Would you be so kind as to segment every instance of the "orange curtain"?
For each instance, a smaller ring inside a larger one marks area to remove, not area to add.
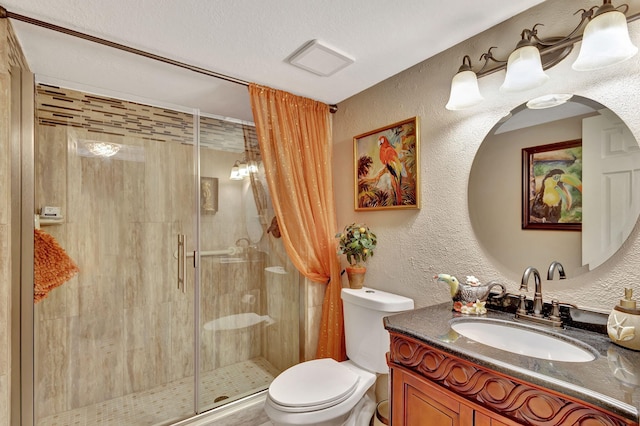
[[[330,357],[340,361],[346,359],[341,292],[340,264],[336,251],[336,218],[331,167],[332,149],[330,112],[328,105],[309,99],[296,96],[286,92],[251,84],[249,88],[252,109],[267,180],[280,230],[287,253],[298,270],[312,281],[327,284],[323,305],[317,354],[317,358]]]

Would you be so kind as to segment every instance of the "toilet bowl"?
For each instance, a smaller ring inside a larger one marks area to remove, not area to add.
[[[338,362],[329,358],[325,358],[302,363],[290,368],[280,375],[270,387],[265,404],[265,411],[274,426],[295,425],[320,425],[324,426],[343,425],[351,415],[357,405],[376,405],[370,395],[366,396],[370,391],[376,380],[376,375],[360,368],[350,361]]]
[[[268,391],[264,409],[274,426],[314,425],[321,426],[368,426],[375,410],[375,384],[378,373],[388,373],[385,356],[389,349],[389,338],[382,321],[383,317],[413,308],[413,300],[385,292],[364,287],[360,289],[342,289],[342,297],[345,316],[345,338],[349,360],[341,362],[328,358],[313,360],[298,364],[288,369],[275,378]]]

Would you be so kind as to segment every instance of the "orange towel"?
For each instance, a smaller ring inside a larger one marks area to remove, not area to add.
[[[79,271],[78,267],[54,238],[54,237],[38,229],[35,229],[34,236],[34,304],[45,298],[51,290],[61,285],[76,275]]]

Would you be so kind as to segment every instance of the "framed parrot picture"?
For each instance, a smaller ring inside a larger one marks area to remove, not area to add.
[[[419,152],[419,126],[417,116],[354,137],[354,170],[355,190],[354,205],[356,211],[394,209],[420,209]]]
[[[523,192],[522,197],[523,203],[522,229],[567,230],[580,231],[582,226],[582,139],[555,143],[522,149]]]

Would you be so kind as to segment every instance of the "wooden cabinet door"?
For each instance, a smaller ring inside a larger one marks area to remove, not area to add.
[[[473,426],[508,426],[513,423],[504,423],[497,419],[489,415],[482,413],[478,411],[474,411],[474,421]]]
[[[426,381],[400,370],[392,369],[392,425],[397,426],[460,426],[473,424],[473,410],[465,406],[461,413],[461,404],[455,399],[449,397]]]
[[[391,414],[393,426],[513,426],[517,424],[500,416],[478,411],[475,405],[458,397],[447,390],[425,379],[410,373],[391,367],[392,383]]]
[[[405,394],[405,417],[407,425],[416,426],[456,426],[460,425],[460,418],[458,410],[452,408],[446,404],[441,403],[440,398],[433,398],[419,389],[414,387],[410,383],[406,383]]]

